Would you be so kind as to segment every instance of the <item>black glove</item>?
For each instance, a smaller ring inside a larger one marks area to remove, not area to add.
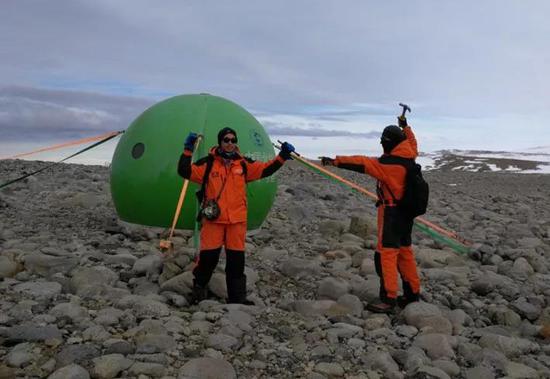
[[[322,156],[318,158],[321,160],[321,164],[324,166],[335,166],[335,159],[323,156]]]
[[[195,143],[198,137],[198,136],[196,133],[192,132],[190,132],[186,139],[184,144],[184,148],[187,150],[193,151]]]
[[[398,126],[402,128],[404,128],[408,126],[406,117],[404,116],[398,116]]]
[[[280,156],[285,160],[287,160],[292,159],[291,154],[291,153],[295,152],[295,149],[293,145],[287,142],[283,142],[281,145],[281,147]]]

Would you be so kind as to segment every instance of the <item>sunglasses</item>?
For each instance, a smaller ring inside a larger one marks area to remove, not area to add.
[[[232,138],[227,137],[223,138],[223,140],[224,143],[229,143],[236,144],[237,142],[237,138]]]

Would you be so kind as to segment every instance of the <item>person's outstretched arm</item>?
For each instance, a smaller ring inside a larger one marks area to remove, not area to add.
[[[291,155],[295,150],[293,146],[289,142],[284,142],[281,146],[281,150],[279,154],[274,158],[270,161],[266,162],[255,161],[251,159],[246,158],[247,170],[247,174],[246,181],[249,182],[267,177],[273,175],[276,171],[282,167],[286,160],[292,159]]]

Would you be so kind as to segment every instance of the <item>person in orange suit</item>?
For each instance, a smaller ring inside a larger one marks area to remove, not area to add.
[[[379,302],[369,303],[366,308],[372,312],[383,313],[391,313],[396,305],[403,307],[409,303],[419,300],[420,283],[413,251],[411,237],[413,219],[398,207],[398,202],[403,196],[405,187],[406,169],[403,165],[397,164],[398,160],[402,158],[414,160],[418,155],[417,142],[414,134],[405,117],[399,115],[398,120],[399,127],[395,125],[389,125],[382,131],[381,142],[384,152],[381,157],[351,156],[338,156],[334,159],[327,157],[320,157],[323,165],[328,166],[334,166],[367,174],[377,179],[377,192],[378,196],[377,207],[378,240],[375,255],[376,272],[380,278]],[[404,295],[398,297],[398,273],[401,277]]]
[[[202,214],[200,238],[200,250],[193,273],[194,281],[192,303],[197,303],[207,298],[207,285],[218,262],[222,247],[225,246],[226,258],[226,280],[228,297],[227,303],[253,304],[246,297],[245,254],[245,238],[247,227],[247,202],[246,183],[270,176],[276,172],[288,159],[292,159],[290,155],[295,148],[287,142],[282,143],[279,155],[267,162],[259,162],[243,156],[239,150],[236,130],[226,127],[218,132],[218,145],[211,148],[208,155],[194,163],[190,162],[198,134],[190,133],[185,142],[185,148],[178,165],[178,172],[182,177],[199,184],[206,180],[202,204]]]

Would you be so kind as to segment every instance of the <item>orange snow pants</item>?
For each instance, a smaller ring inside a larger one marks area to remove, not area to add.
[[[240,251],[245,251],[245,240],[247,227],[246,222],[235,223],[231,224],[207,222],[203,222],[200,234],[200,250],[212,250],[225,246],[226,249]]]
[[[393,303],[397,297],[399,288],[398,279],[398,274],[401,276],[404,296],[409,299],[417,297],[420,291],[420,280],[417,271],[416,263],[411,245],[411,237],[413,221],[407,217],[394,205],[380,205],[378,208],[378,237],[377,250],[375,253],[375,264],[377,273],[380,278],[380,299],[384,302]]]

